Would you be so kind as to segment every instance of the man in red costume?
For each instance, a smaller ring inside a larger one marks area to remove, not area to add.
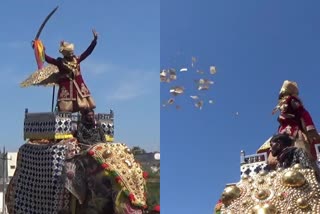
[[[59,71],[59,77],[57,81],[59,85],[58,97],[57,100],[58,110],[66,112],[77,112],[81,110],[88,109],[93,109],[96,107],[93,99],[82,77],[80,66],[80,63],[90,55],[96,46],[98,37],[97,33],[93,29],[93,34],[94,38],[89,46],[86,51],[79,56],[74,56],[74,44],[61,41],[60,48],[59,52],[63,55],[63,58],[59,57],[60,58],[55,59],[45,54],[45,61],[58,67]]]
[[[312,157],[316,160],[316,155],[315,144],[320,143],[320,138],[318,134],[312,119],[308,111],[304,107],[299,97],[298,98],[299,92],[298,87],[296,82],[285,80],[280,91],[278,104],[274,110],[273,114],[279,110],[280,114],[278,118],[279,126],[278,131],[281,135],[285,133],[292,137],[292,139],[308,142],[309,144],[305,145],[307,152],[310,152]]]

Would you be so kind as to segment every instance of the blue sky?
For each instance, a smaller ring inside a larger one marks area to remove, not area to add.
[[[216,65],[217,73],[211,77],[215,83],[207,95],[215,101],[215,105],[205,105],[201,111],[193,107],[188,93],[178,99],[182,107],[179,111],[174,108],[161,108],[161,138],[162,160],[161,201],[163,213],[182,213],[186,214],[211,213],[226,184],[239,181],[240,171],[240,150],[244,149],[248,155],[254,153],[277,129],[276,115],[270,115],[276,103],[279,90],[284,80],[292,80],[298,83],[302,100],[312,116],[317,127],[320,128],[319,92],[320,44],[319,11],[320,3],[316,1],[277,1],[273,0],[263,1],[234,1],[228,0],[218,1],[204,0],[200,1],[184,0],[161,1],[161,57],[160,67],[163,69],[172,67],[178,69],[190,65],[192,55],[198,58],[198,66],[207,71],[210,65]],[[177,79],[177,84],[192,89],[195,74],[186,74]],[[168,99],[168,84],[161,83],[161,101]]]
[[[20,88],[19,84],[37,69],[33,51],[30,44],[45,17],[55,6],[59,5],[59,9],[51,18],[43,30],[40,38],[46,47],[47,54],[53,57],[61,56],[58,51],[60,41],[64,40],[75,43],[75,53],[79,54],[87,48],[93,38],[91,30],[95,28],[99,35],[98,43],[94,51],[81,65],[83,77],[97,104],[96,112],[109,112],[109,108],[115,111],[115,139],[130,146],[139,145],[149,151],[160,150],[160,130],[159,93],[160,87],[158,83],[159,76],[160,38],[160,1],[138,0],[140,1],[97,1],[93,3],[89,1],[21,1],[13,0],[3,2],[0,9],[2,30],[0,35],[1,59],[0,69],[1,79],[0,89],[3,97],[1,102],[2,118],[0,137],[1,141],[0,146],[5,145],[11,151],[16,151],[23,142],[23,129],[24,109],[29,107],[29,112],[51,112],[51,104],[52,88],[36,87]]]

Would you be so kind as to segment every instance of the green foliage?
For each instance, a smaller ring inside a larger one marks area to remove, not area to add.
[[[147,182],[147,204],[149,209],[153,209],[153,207],[160,204],[160,182]]]
[[[148,209],[149,211],[153,209],[156,205],[160,205],[160,169],[157,172],[152,172],[154,171],[150,168],[153,167],[158,167],[160,168],[160,164],[159,161],[155,161],[153,155],[147,155],[139,161],[138,161],[141,165],[143,171],[148,173],[146,186],[147,190],[147,203]],[[140,148],[139,146],[134,146],[131,150],[133,154],[137,157],[142,154],[145,154],[146,152],[145,150]]]
[[[146,151],[138,146],[134,146],[131,150],[131,152],[135,155],[139,154],[143,154],[147,152]]]

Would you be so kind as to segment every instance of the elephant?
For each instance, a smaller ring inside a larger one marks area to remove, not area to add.
[[[104,213],[117,214],[136,214],[149,213],[147,207],[147,198],[146,179],[140,164],[136,162],[133,155],[130,150],[125,144],[117,143],[97,143],[87,149],[80,148],[76,139],[63,140],[58,143],[41,144],[29,142],[21,146],[18,153],[17,167],[14,175],[10,182],[6,194],[6,203],[9,213],[39,213],[76,214],[100,214]]]

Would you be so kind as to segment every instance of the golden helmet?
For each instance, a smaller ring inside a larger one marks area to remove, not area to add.
[[[284,81],[279,93],[281,95],[296,95],[296,97],[299,93],[299,91],[297,83],[292,81],[286,80]]]
[[[69,43],[64,41],[63,40],[60,44],[59,52],[63,54],[64,55],[74,54],[73,53],[74,49],[74,45],[73,43]]]

